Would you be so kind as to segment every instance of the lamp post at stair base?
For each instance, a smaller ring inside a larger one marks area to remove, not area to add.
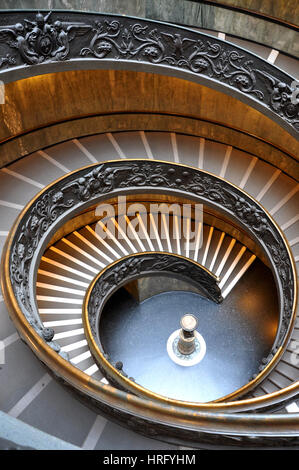
[[[176,331],[171,334],[167,342],[167,351],[171,360],[177,364],[185,367],[188,366],[193,366],[199,363],[204,358],[206,351],[206,344],[204,338],[196,330],[198,323],[197,318],[192,314],[187,313],[180,320],[181,329]]]

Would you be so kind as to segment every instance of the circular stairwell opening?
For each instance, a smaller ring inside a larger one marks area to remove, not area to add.
[[[207,298],[196,288],[184,281],[164,276],[153,277],[145,276],[118,289],[107,302],[100,317],[99,332],[102,347],[111,364],[138,384],[154,393],[170,398],[184,401],[205,402],[216,400],[231,393],[248,383],[259,370],[264,358],[269,354],[277,331],[278,321],[278,305],[275,284],[271,272],[258,258],[224,301],[218,304]],[[180,328],[181,317],[187,312],[194,314],[198,320],[197,330],[203,339],[206,346],[206,351],[201,360],[190,367],[185,367],[173,361],[167,352],[167,342],[171,334]]]

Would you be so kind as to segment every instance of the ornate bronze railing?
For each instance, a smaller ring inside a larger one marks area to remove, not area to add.
[[[220,289],[218,285],[219,279],[207,269],[198,263],[179,255],[164,253],[145,252],[127,256],[113,263],[103,270],[99,274],[90,285],[86,293],[83,309],[83,320],[85,335],[96,362],[99,368],[108,379],[110,383],[121,389],[130,390],[138,395],[151,397],[151,393],[128,379],[115,368],[109,360],[102,346],[99,326],[104,307],[108,299],[121,287],[132,281],[145,276],[169,276],[184,280],[196,287],[208,298],[213,301],[219,303],[223,300]]]
[[[295,79],[263,59],[226,41],[189,29],[164,23],[121,16],[57,11],[38,13],[34,11],[8,11],[0,13],[0,43],[1,47],[0,68],[0,79],[6,82],[40,74],[64,70],[95,68],[112,68],[153,72],[179,77],[194,81],[225,92],[249,104],[277,122],[296,137],[299,131],[299,106],[294,96]]]
[[[279,297],[280,311],[279,327],[273,347],[264,368],[256,378],[236,393],[224,398],[231,398],[247,391],[260,382],[275,366],[286,346],[294,324],[297,291],[294,263],[287,244],[280,230],[266,211],[247,194],[228,182],[209,173],[185,166],[156,161],[128,160],[107,162],[83,168],[61,178],[40,192],[26,207],[20,215],[10,233],[4,251],[2,262],[2,287],[5,299],[13,319],[22,336],[42,361],[59,377],[65,381],[76,391],[80,391],[100,402],[105,394],[104,402],[114,403],[117,396],[120,401],[119,406],[123,409],[130,398],[125,394],[120,396],[118,391],[108,388],[103,389],[104,385],[87,377],[72,366],[52,341],[54,332],[48,328],[44,328],[39,317],[34,293],[36,274],[42,254],[53,234],[68,220],[88,207],[106,199],[122,194],[143,192],[150,193],[162,193],[190,199],[209,205],[223,212],[242,226],[260,245],[268,259],[276,280]],[[197,404],[198,409],[237,411],[273,404],[291,396],[298,392],[299,384],[295,383],[281,391],[257,398],[224,403]],[[149,405],[147,400],[142,400],[144,408]],[[88,387],[92,383],[92,390]]]
[[[243,394],[263,379],[276,364],[285,348],[291,333],[295,316],[296,298],[296,275],[293,260],[283,234],[266,211],[248,195],[231,184],[209,173],[185,166],[156,161],[128,160],[107,162],[83,168],[61,178],[41,191],[22,211],[8,237],[2,259],[2,287],[4,296],[12,317],[21,335],[42,362],[46,364],[52,373],[89,404],[108,416],[138,431],[154,437],[192,441],[210,442],[220,435],[222,444],[236,445],[234,434],[238,434],[238,441],[250,445],[284,445],[297,444],[299,425],[294,416],[276,415],[234,415],[230,413],[274,404],[295,395],[299,387],[298,382],[278,392],[257,398],[202,404],[196,404],[197,412],[194,407],[182,407],[177,404],[160,403],[154,398],[140,398],[95,380],[74,367],[52,341],[53,331],[43,326],[38,314],[35,296],[35,279],[41,256],[54,233],[68,220],[88,207],[115,195],[141,192],[165,193],[198,201],[218,209],[241,225],[258,242],[268,258],[276,280],[280,304],[280,321],[276,339],[264,370],[249,384],[240,390]]]
[[[281,231],[266,211],[248,195],[225,181],[210,174],[187,167],[159,162],[129,161],[123,162],[109,162],[79,170],[62,178],[46,188],[29,203],[18,218],[8,237],[2,260],[2,289],[12,317],[21,335],[42,362],[46,364],[52,373],[97,410],[135,430],[153,437],[212,445],[282,446],[298,445],[299,426],[298,415],[272,415],[232,414],[236,412],[271,406],[298,394],[298,382],[280,391],[256,398],[227,401],[247,392],[264,379],[279,360],[286,346],[294,324],[297,288],[294,261]],[[187,197],[214,207],[235,220],[259,243],[269,261],[276,280],[280,306],[280,318],[277,336],[264,368],[256,378],[245,387],[218,403],[198,404],[197,409],[161,403],[151,398],[140,398],[99,382],[81,372],[68,362],[67,358],[53,342],[53,330],[44,327],[39,317],[35,297],[36,273],[43,251],[53,235],[64,222],[88,207],[109,197],[137,191],[164,193]],[[118,68],[159,73],[185,78],[228,93],[249,104],[277,122],[296,137],[299,131],[298,104],[293,99],[293,78],[262,59],[234,45],[195,31],[163,23],[111,15],[63,12],[50,12],[16,11],[0,13],[0,79],[6,82],[44,73],[84,68]]]

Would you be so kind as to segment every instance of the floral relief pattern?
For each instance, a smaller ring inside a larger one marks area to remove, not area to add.
[[[97,326],[99,323],[99,317],[107,296],[124,282],[134,279],[141,275],[165,272],[181,276],[193,281],[200,288],[205,292],[208,297],[218,303],[222,301],[221,291],[217,284],[216,280],[206,271],[198,265],[182,258],[181,259],[174,255],[164,254],[146,254],[142,253],[119,261],[117,264],[109,268],[99,277],[94,286],[90,295],[88,306],[88,318],[92,333],[95,339],[97,338]]]
[[[19,65],[32,65],[50,62],[92,57],[101,60],[106,59],[132,61],[161,65],[182,69],[224,84],[256,99],[292,126],[294,130],[299,132],[299,105],[291,99],[293,78],[252,54],[231,44],[201,33],[169,25],[143,20],[99,14],[62,14],[50,11],[49,13],[31,13],[30,19],[24,17],[22,13],[6,13],[7,24],[0,25],[0,41],[1,51],[6,48],[6,53],[0,59],[0,69],[4,70]]]

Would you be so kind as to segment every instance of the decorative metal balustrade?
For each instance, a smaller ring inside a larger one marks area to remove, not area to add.
[[[296,83],[294,79],[270,63],[228,42],[186,28],[158,22],[114,15],[95,14],[55,11],[39,13],[35,11],[9,11],[0,13],[0,43],[1,47],[0,66],[0,77],[4,82],[49,72],[93,67],[100,68],[119,68],[160,73],[185,78],[228,93],[249,104],[277,122],[296,137],[299,131],[299,105],[296,98]]]
[[[289,398],[299,392],[297,383],[280,391],[260,398],[202,404],[196,404],[197,411],[175,405],[156,403],[153,399],[138,398],[88,377],[68,362],[65,354],[53,339],[54,331],[50,328],[44,328],[39,317],[35,296],[35,281],[40,259],[50,239],[66,221],[97,203],[118,195],[140,192],[144,193],[167,194],[200,202],[223,212],[228,217],[240,224],[260,245],[269,261],[277,284],[280,306],[280,318],[278,330],[272,350],[262,370],[255,379],[241,389],[243,394],[260,382],[275,366],[286,346],[293,327],[296,302],[296,277],[294,265],[288,246],[280,230],[270,216],[256,201],[233,185],[209,173],[189,167],[156,161],[128,160],[110,162],[89,166],[66,175],[47,187],[38,194],[21,213],[9,235],[2,260],[2,289],[12,317],[21,335],[37,355],[57,377],[88,402],[105,414],[122,422],[128,426],[154,436],[164,435],[185,437],[192,440],[198,433],[196,422],[201,413],[207,418],[203,428],[208,429],[212,421],[220,433],[236,432],[238,426],[235,420],[244,423],[244,415],[233,416],[229,413],[250,409],[261,403],[267,406]],[[245,436],[252,434],[253,426],[257,426],[255,434],[259,434],[258,427],[263,428],[263,415],[256,416],[246,415],[246,426]],[[280,435],[291,432],[286,427],[289,418],[275,416]],[[219,411],[226,411],[224,416]],[[171,410],[172,418],[168,418]],[[186,420],[190,421],[186,428]],[[187,430],[191,426],[194,431]]]
[[[252,414],[257,406],[273,412],[274,405],[298,395],[298,382],[277,392],[253,399],[246,398],[246,394],[266,377],[278,362],[286,348],[294,325],[297,291],[294,261],[281,231],[268,213],[250,196],[224,180],[206,172],[187,167],[154,161],[126,161],[109,162],[81,169],[67,175],[44,189],[21,213],[9,235],[2,260],[2,290],[12,318],[21,336],[55,376],[88,404],[105,415],[143,434],[176,442],[200,442],[205,445],[254,446],[298,446],[298,416]],[[44,327],[38,313],[35,292],[37,271],[42,254],[52,237],[65,222],[94,204],[117,195],[142,192],[146,193],[169,194],[178,198],[185,197],[211,206],[236,222],[259,244],[269,262],[277,284],[280,312],[278,331],[271,351],[265,360],[257,377],[229,398],[236,400],[201,404],[188,408],[179,404],[169,405],[150,398],[142,398],[97,381],[75,368],[55,341],[53,329]],[[294,96],[294,79],[270,63],[228,42],[185,28],[157,22],[120,16],[56,11],[39,13],[31,11],[0,12],[0,79],[6,83],[31,76],[65,70],[96,68],[111,68],[159,73],[187,79],[227,93],[257,109],[278,123],[297,138],[299,130],[298,104]]]

